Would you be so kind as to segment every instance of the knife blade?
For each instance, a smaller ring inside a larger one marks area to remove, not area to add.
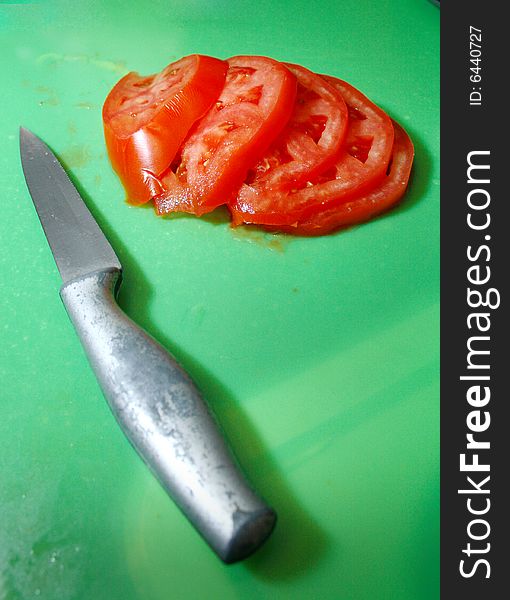
[[[120,263],[114,251],[56,157],[45,143],[28,130],[20,128],[21,160],[26,182],[64,284],[73,279],[101,269],[121,269]]]
[[[274,527],[276,514],[249,484],[220,431],[218,424],[192,380],[171,354],[127,316],[116,303],[115,295],[120,284],[122,269],[119,259],[55,155],[43,141],[26,129],[20,127],[20,150],[22,166],[28,188],[63,281],[60,295],[109,405],[125,435],[174,501],[218,556],[226,563],[236,562],[250,555],[267,539]]]

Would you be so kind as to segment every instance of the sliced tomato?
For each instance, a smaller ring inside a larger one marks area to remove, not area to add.
[[[391,120],[388,115],[352,86],[343,81],[333,77],[323,76],[325,80],[341,93],[348,109],[349,120],[345,142],[335,164],[327,170],[310,178],[295,189],[282,189],[274,188],[265,192],[254,189],[248,190],[247,186],[243,186],[242,192],[234,203],[229,206],[232,214],[233,224],[249,223],[271,225],[292,225],[310,218],[315,214],[339,203],[347,201],[360,193],[376,186],[385,176],[393,145],[394,132]]]
[[[317,213],[314,217],[306,221],[298,223],[294,226],[278,227],[280,231],[306,236],[323,235],[337,229],[366,221],[390,208],[401,199],[406,190],[414,157],[414,150],[412,142],[404,129],[395,122],[393,122],[395,134],[392,156],[384,180],[373,189],[347,201]]]
[[[306,182],[335,163],[342,146],[346,134],[348,119],[347,107],[341,94],[331,85],[320,76],[301,66],[286,64],[297,78],[297,93],[293,112],[286,127],[272,144],[259,162],[250,168],[246,179],[238,194],[239,205],[249,205],[258,213],[263,213],[274,208],[275,192],[280,196],[284,193],[303,186]]]
[[[196,126],[181,148],[180,155],[163,178],[164,191],[154,199],[157,212],[163,214],[175,211],[189,212],[200,215],[228,202],[237,192],[244,180],[250,167],[259,159],[289,120],[296,96],[296,78],[283,64],[265,57],[249,56],[238,56],[228,60],[228,70],[224,88],[216,103]]]
[[[103,120],[106,144],[112,165],[123,183],[129,202],[136,204],[145,203],[162,191],[160,177],[169,167],[179,148],[195,121],[201,117],[217,99],[223,87],[227,66],[225,62],[208,56],[191,55],[169,65],[160,73],[144,77],[132,72],[121,79],[110,92],[103,107]]]

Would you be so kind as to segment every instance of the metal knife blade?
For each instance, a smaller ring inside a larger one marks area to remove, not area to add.
[[[64,284],[78,277],[103,269],[121,269],[120,261],[60,163],[48,146],[39,138],[26,129],[20,127],[20,151],[23,170],[30,193]]]

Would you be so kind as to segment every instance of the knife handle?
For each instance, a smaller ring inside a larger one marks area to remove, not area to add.
[[[243,559],[257,549],[270,534],[275,524],[276,514],[251,488],[240,471],[219,430],[217,424],[193,382],[172,356],[157,342],[123,313],[114,299],[121,280],[121,271],[114,269],[94,273],[68,283],[61,288],[60,295],[84,347],[89,360],[111,409],[126,436],[175,502],[220,558],[227,564]]]

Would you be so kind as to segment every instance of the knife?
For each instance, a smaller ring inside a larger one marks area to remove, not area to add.
[[[115,299],[121,282],[122,272],[120,261],[56,157],[43,141],[26,129],[20,128],[21,161],[27,185],[62,279],[60,295],[108,403],[125,435],[174,501],[210,546],[225,563],[233,563],[250,555],[268,538],[275,524],[276,514],[249,485],[221,434],[216,421],[187,373],[163,347],[122,312]]]

